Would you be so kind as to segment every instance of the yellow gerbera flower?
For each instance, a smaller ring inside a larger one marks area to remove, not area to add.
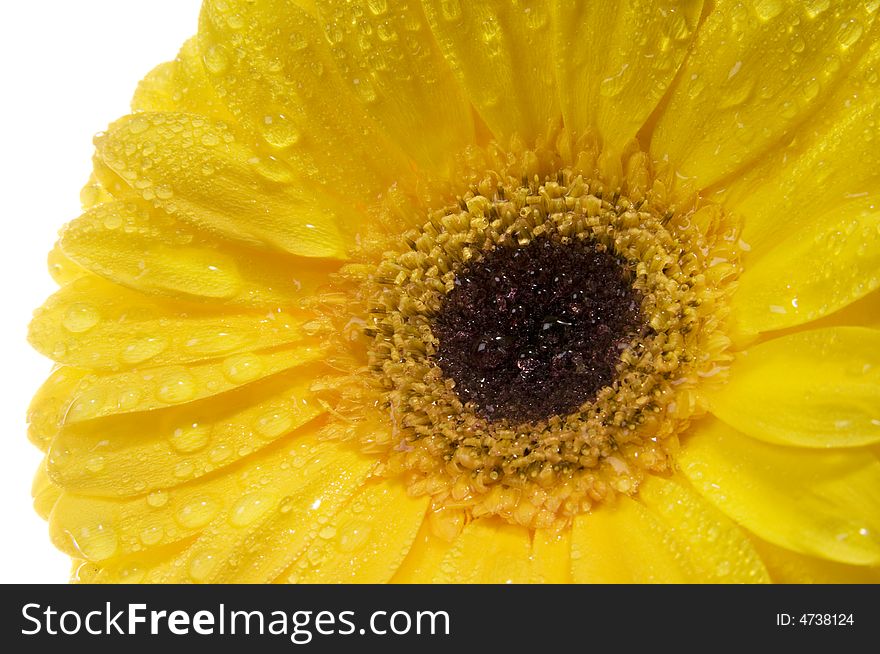
[[[110,582],[484,582],[877,581],[880,562],[880,303],[879,1],[626,0],[619,3],[427,0],[206,0],[197,36],[142,81],[129,114],[97,136],[93,178],[83,192],[84,214],[64,227],[49,264],[60,288],[34,316],[30,341],[59,365],[32,401],[29,436],[47,455],[33,487],[37,510],[49,520],[53,542],[76,560],[75,580]]]

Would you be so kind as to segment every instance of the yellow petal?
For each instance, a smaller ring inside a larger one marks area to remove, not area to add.
[[[177,111],[203,115],[222,120],[231,120],[231,116],[223,103],[214,91],[204,66],[196,37],[185,42],[175,60],[161,64],[152,70],[139,84],[132,102],[132,111],[169,112]]]
[[[759,555],[743,531],[732,521],[720,512],[685,483],[674,480],[651,476],[639,488],[639,498],[665,525],[679,546],[679,550],[687,560],[687,566],[691,571],[692,580],[704,583],[769,583],[769,577]]]
[[[670,85],[692,41],[702,10],[703,0],[666,0],[660,3],[649,0],[629,0],[611,3],[584,2],[580,3],[557,0],[554,4],[556,15],[553,25],[557,77],[559,82],[559,96],[566,127],[578,134],[595,129],[603,140],[606,148],[619,151],[629,139],[635,137]]]
[[[880,106],[880,41],[876,41],[846,76],[819,112],[791,137],[742,174],[733,178],[716,192],[727,207],[744,215],[743,238],[754,251],[773,247],[793,233],[800,233],[802,228],[821,220],[828,210],[878,188],[877,169],[880,164],[880,155],[874,142],[876,127],[873,123]]]
[[[465,511],[453,509],[441,509],[430,512],[422,524],[408,553],[391,579],[389,583],[402,584],[426,584],[432,582],[442,562],[449,553],[466,521]]]
[[[693,49],[681,68],[679,79],[656,126],[649,149],[656,158],[673,161],[679,173],[694,178],[699,187],[710,185],[750,163],[813,116],[876,36],[873,30],[875,17],[860,0],[848,0],[815,6],[795,0],[777,0],[747,4],[734,0],[719,0],[700,28]]]
[[[571,582],[571,529],[566,529],[558,533],[543,529],[539,529],[534,532],[532,543],[532,564],[533,582],[540,583],[562,584]]]
[[[762,538],[780,546],[806,554],[857,565],[875,565],[880,563],[880,462],[870,453],[863,450],[821,451],[772,445],[744,436],[716,419],[702,423],[687,441],[679,456],[680,468],[702,494],[726,514]]]
[[[765,563],[775,583],[796,584],[851,584],[880,583],[880,569],[847,565],[819,558],[806,556],[771,544],[765,541],[755,538],[755,546]]]
[[[769,442],[807,447],[851,447],[880,442],[880,330],[859,327],[838,327],[790,334],[752,347],[741,354],[731,367],[729,382],[709,396],[710,408],[713,413],[741,432]]]
[[[261,479],[255,479],[235,494],[233,503],[219,514],[192,545],[172,560],[166,561],[147,574],[147,581],[164,583],[186,581],[205,583],[268,583],[275,579],[302,554],[323,528],[364,482],[375,462],[373,458],[359,454],[354,448],[331,442],[314,442],[291,450],[285,460],[272,469],[258,469]],[[270,472],[270,483],[265,483],[265,473]]]
[[[89,497],[65,492],[57,503],[50,517],[50,533],[56,546],[71,555],[91,561],[103,561],[165,546],[206,533],[202,543],[197,539],[178,554],[179,559],[189,561],[204,549],[203,542],[230,548],[220,562],[223,567],[234,567],[230,560],[233,547],[242,545],[241,540],[274,520],[290,520],[295,509],[311,513],[313,519],[322,512],[307,508],[319,498],[326,498],[327,506],[346,498],[362,480],[372,461],[347,447],[320,441],[315,430],[255,454],[224,474],[211,476],[167,490],[122,500]],[[155,576],[187,574],[187,565],[175,572],[166,556],[156,561]],[[301,512],[296,515],[304,523],[307,516]]]
[[[148,364],[152,366],[193,362],[241,352],[261,350],[297,342],[305,338],[302,328],[303,318],[281,311],[269,313],[216,313],[192,305],[163,302],[88,275],[64,287],[47,300],[35,313],[29,329],[29,342],[41,353],[61,363],[98,370],[115,370]]]
[[[531,546],[528,530],[520,526],[508,524],[496,518],[480,518],[468,524],[441,563],[434,579],[434,583],[478,583],[483,584],[528,583],[533,579],[530,560]]]
[[[53,279],[60,287],[70,283],[79,278],[90,274],[87,270],[75,263],[61,251],[60,243],[57,242],[47,257],[47,261],[49,272]]]
[[[380,4],[363,0],[356,1],[330,0],[317,5],[326,35],[340,72],[370,115],[401,148],[422,166],[443,173],[451,166],[454,156],[474,141],[471,108],[452,72],[446,64],[431,34],[418,0],[402,0]]]
[[[38,468],[33,481],[31,493],[33,500],[33,505],[36,513],[45,520],[47,519],[62,493],[62,489],[51,480],[48,474],[45,460]]]
[[[45,452],[58,434],[67,414],[71,402],[71,398],[84,377],[89,373],[85,370],[66,366],[62,366],[55,369],[34,395],[27,411],[28,437],[32,443]]]
[[[732,302],[735,329],[745,335],[791,327],[822,317],[846,306],[880,287],[880,196],[877,192],[844,202],[824,214],[821,220],[793,232],[789,237],[752,260],[747,261]]]
[[[574,583],[684,583],[690,580],[689,571],[684,568],[682,557],[672,536],[655,515],[641,503],[624,496],[613,506],[602,506],[590,514],[577,516],[572,525],[572,549],[571,556],[572,576]]]
[[[141,113],[121,118],[95,139],[99,166],[95,167],[99,178],[116,197],[147,202],[186,222],[249,244],[267,244],[301,256],[345,258],[349,242],[340,229],[347,226],[354,228],[338,201],[301,182],[287,166],[270,156],[261,155],[248,146],[227,124],[192,114],[176,113]],[[113,172],[125,185],[105,175],[102,166]]]
[[[403,484],[396,480],[365,485],[342,510],[317,531],[318,538],[314,539],[306,551],[281,579],[291,583],[385,583],[389,581],[409,551],[424,519],[429,500],[427,496],[416,498],[409,497]]]
[[[317,372],[306,366],[222,395],[160,411],[122,415],[65,426],[54,439],[49,456],[49,469],[53,480],[68,490],[82,494],[111,497],[138,495],[174,486],[223,469],[295,431],[323,413],[324,409],[308,389]]]
[[[307,178],[328,193],[337,193],[353,206],[372,201],[394,183],[409,184],[412,177],[405,155],[383,136],[380,127],[367,115],[366,106],[356,98],[353,79],[343,79],[337,70],[326,36],[308,3],[291,0],[266,0],[256,3],[245,0],[207,0],[202,7],[198,40],[210,80],[242,128],[258,139],[272,155],[295,171],[298,178]]]
[[[83,378],[69,399],[70,403],[65,419],[70,424],[107,416],[154,410],[188,403],[221,394],[295,367],[321,360],[325,355],[325,349],[301,345],[264,353],[248,353],[232,355],[222,360],[190,365],[171,365],[100,375],[94,374]]]
[[[552,44],[551,11],[546,1],[530,0],[513,4],[504,0],[481,0],[477,2],[434,0],[423,0],[425,12],[442,51],[466,90],[472,103],[498,140],[504,141],[517,134],[529,143],[546,132],[549,125],[558,123],[560,112],[557,97]]]

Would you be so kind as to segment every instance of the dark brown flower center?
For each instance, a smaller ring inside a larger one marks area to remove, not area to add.
[[[447,294],[431,329],[440,343],[435,358],[446,377],[455,381],[455,391],[463,401],[474,403],[476,413],[489,420],[507,419],[512,422],[535,422],[556,415],[565,416],[596,396],[600,389],[612,383],[621,352],[645,323],[640,315],[641,295],[631,286],[631,274],[623,262],[590,240],[542,238],[534,240],[525,247],[499,246],[465,265],[455,276],[455,287]]]

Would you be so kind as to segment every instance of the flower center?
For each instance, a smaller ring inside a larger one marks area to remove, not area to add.
[[[401,477],[412,495],[430,494],[437,509],[464,510],[471,516],[494,515],[530,527],[562,526],[614,493],[634,494],[645,475],[669,473],[681,432],[704,410],[696,387],[723,381],[728,358],[727,304],[738,273],[738,225],[718,207],[689,196],[670,202],[666,174],[657,178],[646,154],[634,149],[621,169],[604,174],[593,150],[556,150],[475,153],[456,202],[432,211],[415,210],[406,218],[422,226],[364,247],[360,259],[343,269],[338,281],[360,305],[340,308],[328,298],[328,316],[338,314],[335,331],[346,339],[360,365],[345,384],[327,384],[327,406],[344,419],[344,433],[377,454],[376,474]],[[365,317],[360,339],[351,335],[351,310]],[[407,209],[392,203],[387,210],[397,215]],[[364,405],[376,408],[365,418]]]
[[[455,276],[454,288],[446,295],[432,329],[440,344],[435,358],[444,374],[455,382],[455,391],[464,402],[473,402],[475,413],[489,420],[536,421],[570,413],[611,383],[623,349],[635,334],[640,323],[640,294],[631,286],[632,273],[621,260],[590,241],[576,241],[566,245],[545,236],[522,247],[498,247],[462,267]]]

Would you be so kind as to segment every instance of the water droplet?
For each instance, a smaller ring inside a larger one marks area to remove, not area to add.
[[[859,40],[863,33],[863,26],[854,18],[843,23],[840,27],[837,33],[837,40],[843,49],[847,49],[853,46]]]
[[[219,45],[211,45],[205,52],[203,59],[204,64],[206,69],[211,73],[219,75],[225,72],[229,65],[229,58],[223,46]]]
[[[331,525],[327,525],[319,531],[318,536],[323,539],[328,540],[332,538],[336,535],[336,528]]]
[[[291,119],[286,115],[282,113],[266,114],[259,125],[260,131],[265,141],[270,145],[279,149],[284,149],[294,145],[301,139],[301,134]]]
[[[811,19],[815,18],[822,13],[827,10],[830,4],[830,0],[807,0],[805,4],[805,9],[807,14]]]
[[[263,413],[257,420],[255,424],[255,428],[258,434],[265,438],[275,438],[289,431],[293,423],[291,414],[287,409],[280,408]]]
[[[219,136],[215,133],[211,132],[208,132],[202,135],[201,142],[204,146],[209,147],[214,147],[220,144],[221,140]]]
[[[214,550],[204,550],[194,554],[190,560],[189,569],[189,574],[192,579],[197,582],[203,582],[210,577],[218,563],[218,559]]]
[[[212,498],[205,496],[200,496],[192,499],[183,505],[176,513],[175,518],[180,525],[188,529],[196,529],[205,526],[215,517],[219,510],[219,506]]]
[[[63,326],[70,332],[75,333],[80,333],[85,332],[94,327],[100,320],[100,315],[97,309],[92,305],[85,303],[75,303],[68,308],[62,321]]]
[[[369,540],[372,532],[372,528],[370,524],[366,522],[358,520],[348,524],[342,530],[340,535],[338,547],[341,552],[352,552],[362,548],[365,543]]]
[[[105,466],[105,460],[103,456],[93,456],[88,459],[85,464],[86,469],[90,472],[95,473],[101,472]]]
[[[127,365],[133,365],[141,363],[150,359],[163,352],[168,346],[168,340],[162,337],[155,337],[151,336],[134,339],[124,346],[120,355],[120,361]]]
[[[453,22],[459,20],[461,17],[461,8],[459,0],[441,0],[440,5],[441,15],[443,19],[449,22]]]
[[[353,85],[356,93],[365,104],[370,104],[376,101],[377,97],[377,93],[374,85],[368,78],[357,78],[353,80]]]
[[[158,544],[164,536],[164,531],[163,527],[156,525],[144,528],[141,532],[139,537],[141,542],[146,546],[150,546]]]
[[[254,522],[269,508],[270,502],[266,495],[259,493],[250,493],[239,500],[232,509],[229,520],[232,525],[238,527],[244,527]]]
[[[253,380],[259,378],[263,371],[263,364],[256,355],[248,353],[227,358],[223,363],[223,373],[230,382],[237,384],[242,384]]]
[[[134,116],[127,124],[129,132],[133,135],[138,135],[147,131],[150,127],[150,122],[145,118],[141,116]]]
[[[186,479],[190,477],[194,472],[194,467],[191,461],[184,461],[179,463],[175,466],[174,473],[175,477],[179,479]]]
[[[208,455],[209,460],[216,465],[229,458],[234,453],[230,445],[224,443],[212,448]]]
[[[375,16],[379,16],[385,14],[388,8],[387,4],[387,0],[367,0],[367,5],[369,9]]]
[[[294,505],[294,499],[288,495],[287,497],[283,498],[279,506],[279,510],[282,514],[286,514],[290,513],[293,509]]]
[[[754,0],[753,5],[756,13],[761,20],[766,21],[775,17],[781,13],[783,9],[783,3],[779,0]]]
[[[99,524],[90,527],[82,527],[74,538],[71,534],[75,546],[85,559],[93,561],[100,561],[111,557],[116,553],[118,546],[118,537],[116,531],[107,525]]]
[[[157,397],[165,403],[174,404],[186,402],[192,399],[195,394],[195,381],[190,373],[184,370],[179,370],[166,373],[158,383]]]
[[[211,426],[194,422],[177,428],[173,432],[169,440],[171,447],[176,451],[182,453],[191,453],[199,451],[207,445],[211,436]]]
[[[158,490],[150,493],[146,498],[147,503],[150,507],[159,508],[167,504],[168,500],[168,493],[162,490]]]
[[[820,83],[814,78],[812,78],[804,84],[803,91],[803,96],[808,102],[814,100],[818,96],[820,89]]]
[[[119,578],[122,583],[129,584],[139,584],[144,578],[147,572],[142,568],[135,564],[131,564],[122,568],[119,573]]]

